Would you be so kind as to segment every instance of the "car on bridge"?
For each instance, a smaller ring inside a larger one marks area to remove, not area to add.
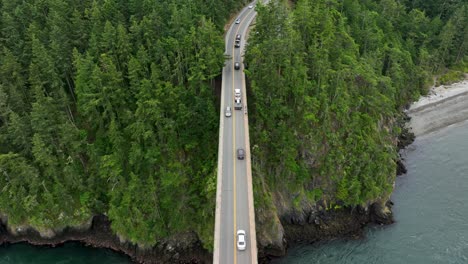
[[[234,92],[235,99],[240,99],[241,97],[241,89],[237,88],[236,89],[235,87]]]
[[[225,116],[227,117],[231,117],[232,113],[231,108],[230,106],[227,106],[225,110]]]
[[[242,110],[242,105],[241,100],[240,98],[236,98],[234,101],[234,109],[237,110]]]
[[[246,235],[244,230],[238,230],[237,233],[237,246],[238,250],[242,251],[246,249]]]
[[[241,39],[241,35],[239,34],[236,35],[235,44],[235,48],[239,48],[241,45],[240,46]]]
[[[237,158],[240,160],[244,160],[245,156],[245,153],[244,149],[240,148],[238,149],[237,150]]]

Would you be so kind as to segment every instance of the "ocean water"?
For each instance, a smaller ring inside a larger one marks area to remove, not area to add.
[[[468,122],[465,121],[436,132],[417,138],[415,142],[405,150],[408,173],[396,179],[396,186],[392,198],[395,204],[393,208],[396,223],[389,226],[374,226],[366,229],[366,237],[358,240],[337,240],[310,245],[302,245],[290,249],[286,257],[274,262],[276,264],[333,264],[337,263],[350,264],[364,263],[369,264],[397,264],[468,263]]]
[[[110,250],[100,249],[85,247],[77,243],[67,243],[63,246],[54,248],[40,247],[36,247],[25,244],[17,244],[5,246],[0,246],[0,264],[128,264],[132,263],[130,259],[123,254],[119,254]]]

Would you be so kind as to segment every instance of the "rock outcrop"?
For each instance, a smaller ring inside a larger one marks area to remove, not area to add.
[[[84,243],[85,245],[100,248],[108,248],[128,255],[135,261],[141,263],[212,263],[212,256],[208,251],[204,249],[196,234],[190,232],[177,235],[161,241],[152,248],[141,248],[136,245],[127,242],[122,244],[118,237],[114,235],[110,227],[110,222],[104,214],[93,217],[88,229],[83,229],[84,225],[77,228],[64,228],[61,232],[51,231],[54,233],[41,233],[28,227],[21,227],[20,231],[17,228],[13,229],[8,227],[3,216],[0,225],[0,244],[26,242],[33,245],[48,246],[54,247],[70,241],[76,241]]]
[[[263,245],[259,248],[259,263],[269,263],[272,259],[283,256],[277,253],[286,252],[287,247],[299,243],[309,243],[341,237],[347,237],[356,238],[362,236],[363,227],[371,223],[380,224],[389,224],[393,223],[393,216],[391,210],[392,201],[377,201],[366,207],[346,208],[341,208],[330,210],[325,209],[322,205],[312,206],[305,210],[292,209],[280,215],[281,225],[284,230],[284,237],[280,243]],[[263,242],[259,240],[260,245]]]

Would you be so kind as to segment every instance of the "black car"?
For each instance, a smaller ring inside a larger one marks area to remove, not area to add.
[[[244,160],[245,156],[245,153],[244,149],[240,148],[238,149],[237,150],[237,158],[240,160]]]
[[[234,68],[235,70],[239,70],[240,68],[240,63],[239,62],[235,62],[234,64]]]

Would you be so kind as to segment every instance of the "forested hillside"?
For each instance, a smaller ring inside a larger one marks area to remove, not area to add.
[[[467,70],[468,32],[468,2],[461,0],[456,1],[340,0],[299,0],[291,2],[279,1],[257,8],[259,13],[255,27],[256,34],[252,34],[246,54],[251,89],[249,99],[251,140],[253,161],[254,187],[256,208],[267,208],[280,214],[294,207],[299,213],[319,201],[328,209],[335,209],[344,206],[368,205],[376,200],[387,200],[392,190],[396,172],[397,140],[400,130],[397,121],[404,106],[419,95],[425,93],[432,81],[432,75],[444,73],[447,68],[458,69],[459,73]],[[261,225],[272,225],[272,218],[263,210],[256,213]]]
[[[95,0],[2,0],[1,4],[0,43],[0,215],[7,216],[9,226],[30,226],[45,233],[68,226],[78,226],[88,221],[92,215],[104,213],[112,220],[112,228],[121,238],[147,246],[152,245],[159,239],[183,231],[196,231],[209,249],[212,244],[214,219],[218,125],[218,111],[212,83],[215,76],[219,76],[224,62],[223,28],[231,12],[244,5],[243,1],[166,0],[160,1],[139,0],[121,1]]]
[[[159,239],[184,231],[196,231],[207,249],[212,249],[215,202],[218,125],[218,112],[213,84],[224,63],[223,27],[230,15],[247,1],[169,0],[152,1],[148,0],[0,0],[0,215],[11,227],[30,226],[48,235],[67,226],[81,226],[95,214],[106,214],[112,222],[112,230],[123,239],[144,246],[152,246]],[[276,213],[279,205],[297,208],[320,201],[333,208],[366,204],[389,196],[395,176],[399,113],[408,102],[426,91],[433,75],[446,73],[449,80],[467,71],[468,31],[468,4],[462,0],[443,1],[377,0],[300,0],[273,2],[267,6],[257,6],[259,15],[246,52],[247,72],[250,81],[249,108],[255,200],[260,230],[276,219],[263,212]]]

